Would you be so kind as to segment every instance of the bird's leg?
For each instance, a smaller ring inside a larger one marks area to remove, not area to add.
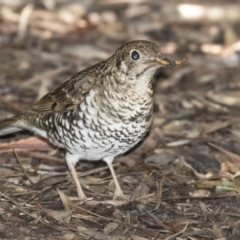
[[[114,169],[112,165],[113,158],[105,158],[104,160],[107,164],[109,168],[113,178],[114,183],[116,188],[114,193],[114,197],[119,197],[124,199],[125,197],[125,195],[124,195],[117,179]]]
[[[79,160],[77,156],[72,155],[68,154],[66,154],[66,161],[72,176],[75,182],[77,190],[78,196],[80,200],[86,200],[87,198],[82,189],[81,185],[79,181],[75,167],[76,164],[78,160]]]

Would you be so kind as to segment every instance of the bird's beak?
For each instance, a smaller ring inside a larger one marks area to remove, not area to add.
[[[157,59],[156,57],[156,61],[160,64],[164,66],[169,66],[169,65],[171,66],[180,65],[187,61],[187,57],[184,57],[179,60],[176,60],[174,61],[170,59],[169,58],[162,55],[160,55]]]

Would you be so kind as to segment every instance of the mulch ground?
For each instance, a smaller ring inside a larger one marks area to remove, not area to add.
[[[194,240],[205,239],[240,239],[240,182],[239,178],[240,166],[240,67],[240,41],[239,16],[240,6],[238,1],[141,1],[131,2],[121,0],[79,1],[70,1],[56,0],[33,3],[27,0],[0,1],[0,120],[26,111],[42,96],[77,72],[110,56],[117,47],[130,40],[143,39],[156,42],[161,48],[163,53],[173,59],[179,59],[185,55],[189,59],[184,65],[159,70],[156,74],[154,82],[154,121],[150,132],[140,144],[123,156],[116,157],[114,167],[125,195],[129,197],[128,202],[113,198],[114,186],[109,170],[103,162],[80,161],[77,168],[79,177],[89,201],[83,202],[78,201],[75,185],[65,163],[63,150],[57,149],[46,141],[25,131],[0,138],[0,239],[62,239],[66,240],[87,239],[127,239],[131,240],[162,239]]]

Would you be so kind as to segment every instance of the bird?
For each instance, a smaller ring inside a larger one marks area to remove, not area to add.
[[[75,167],[78,161],[83,160],[95,161],[96,160],[103,160],[108,166],[112,176],[115,186],[114,197],[125,198],[115,173],[112,163],[116,156],[123,154],[140,142],[148,132],[151,125],[153,113],[153,77],[157,69],[161,67],[180,65],[188,59],[185,57],[179,60],[174,61],[163,55],[160,50],[157,44],[149,41],[140,40],[136,40],[125,43],[117,49],[113,55],[106,60],[99,63],[77,73],[71,77],[61,85],[44,96],[31,108],[22,114],[0,121],[0,136],[14,133],[23,130],[28,130],[46,139],[54,145],[65,150],[65,159],[76,186],[78,198],[83,201],[87,199],[79,181]]]

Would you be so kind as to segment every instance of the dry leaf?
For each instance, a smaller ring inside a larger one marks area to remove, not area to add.
[[[145,184],[147,183],[141,182],[140,183],[134,191],[130,197],[130,201],[136,200],[136,199],[140,197],[148,194],[149,192],[149,187]]]
[[[74,233],[67,233],[63,235],[60,239],[61,240],[74,240],[76,236],[76,234]]]
[[[76,210],[76,209],[69,198],[68,199],[67,195],[64,194],[61,190],[57,188],[57,191],[65,208],[66,211],[68,212],[72,212],[72,210]]]
[[[116,229],[118,229],[116,228],[120,225],[114,222],[110,222],[112,223],[109,223],[104,227],[103,232],[107,234],[111,233],[113,231]]]
[[[7,143],[1,143],[0,146],[0,152],[3,152],[10,149],[10,150],[14,149],[25,150],[36,150],[40,151],[51,150],[53,149],[53,146],[45,140],[40,139],[42,138],[35,137],[31,137],[29,138],[20,140]]]
[[[147,238],[138,236],[136,235],[131,235],[131,239],[134,240],[149,240]]]
[[[70,211],[68,212],[57,211],[49,209],[43,209],[45,208],[41,209],[48,214],[46,215],[48,215],[52,217],[56,220],[63,223],[69,223],[71,218],[72,214]]]

